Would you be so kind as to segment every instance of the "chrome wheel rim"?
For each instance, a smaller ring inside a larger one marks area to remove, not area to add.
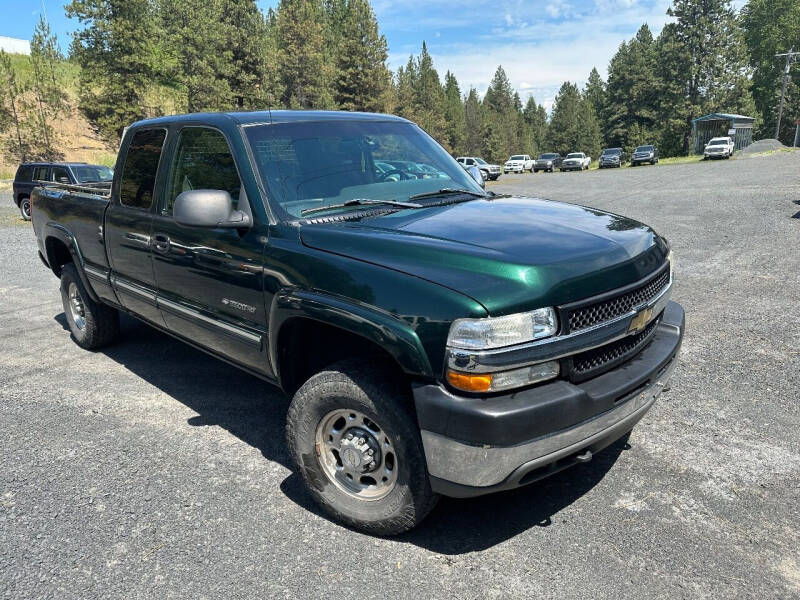
[[[84,304],[77,287],[74,282],[70,282],[68,292],[69,307],[72,320],[78,330],[83,330],[86,324]]]
[[[23,216],[28,219],[30,218],[30,201],[26,199],[24,200],[23,200],[21,205],[22,209]]]
[[[398,464],[396,452],[392,441],[379,424],[359,411],[346,409],[337,409],[327,414],[317,425],[315,437],[315,449],[322,470],[328,480],[341,490],[351,496],[363,500],[371,501],[383,499],[393,490],[397,482]]]

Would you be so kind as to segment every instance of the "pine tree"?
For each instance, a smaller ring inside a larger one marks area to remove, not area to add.
[[[583,96],[591,105],[601,132],[605,131],[605,127],[601,120],[606,112],[607,94],[606,89],[606,85],[596,68],[593,68],[589,75],[586,85],[583,91]]]
[[[35,101],[33,121],[34,139],[37,143],[34,152],[37,156],[51,160],[61,157],[56,150],[56,141],[52,122],[66,110],[62,89],[58,82],[56,73],[57,63],[61,58],[55,35],[51,34],[49,26],[41,15],[30,42],[30,61],[32,73],[31,85]]]
[[[774,137],[779,101],[785,64],[784,59],[774,56],[790,49],[800,50],[800,3],[796,0],[751,0],[741,9],[741,22],[749,52],[750,65],[753,69],[752,92],[761,123],[758,132],[764,137]],[[791,68],[780,135],[780,140],[789,145],[793,142],[794,126],[792,117],[800,118],[800,65],[796,64]]]
[[[684,141],[683,153],[689,152],[688,142],[692,118],[711,112],[723,112],[749,114],[755,110],[750,89],[749,68],[743,36],[734,11],[729,0],[673,0],[673,5],[668,11],[668,15],[677,19],[662,30],[663,44],[658,44],[665,54],[659,54],[659,61],[669,66],[669,70],[662,73],[661,81],[667,93],[678,94],[684,101],[684,121],[679,132],[666,132],[665,136],[673,138],[682,134]],[[661,94],[664,109],[669,110],[670,97]]]
[[[606,124],[605,139],[610,146],[630,147],[628,138],[630,129],[635,123],[649,131],[655,128],[658,117],[655,107],[658,94],[658,84],[655,72],[656,57],[654,40],[646,23],[639,30],[634,38],[628,42],[622,44],[610,63],[604,120]]]
[[[277,10],[276,22],[278,75],[282,92],[281,103],[285,106],[293,108],[331,108],[334,104],[331,83],[332,78],[331,67],[326,60],[324,12],[319,0],[281,0]]]
[[[334,97],[339,108],[346,110],[381,112],[388,110],[391,85],[391,75],[386,65],[388,53],[385,37],[379,33],[377,20],[367,0],[348,0],[341,21],[340,38],[336,61],[337,73],[335,84]]]
[[[109,140],[118,140],[125,126],[148,115],[145,99],[147,89],[157,72],[158,47],[156,42],[163,37],[157,23],[155,12],[151,0],[72,0],[65,8],[68,17],[76,19],[84,26],[73,33],[72,55],[81,67],[80,82],[80,109],[94,126]]]
[[[232,110],[237,106],[231,86],[230,77],[234,74],[233,52],[230,42],[230,27],[224,22],[226,5],[225,0],[161,0],[161,12],[164,28],[171,43],[169,49],[171,53],[170,68],[165,76],[165,81],[179,81],[186,90],[186,112]]]
[[[481,156],[483,153],[483,111],[480,99],[475,88],[471,88],[464,101],[465,139],[462,154],[472,156]]]
[[[533,96],[530,95],[523,110],[523,119],[530,141],[532,154],[537,154],[544,151],[546,137],[547,135],[547,116],[546,109],[542,106],[537,104]]]
[[[415,111],[418,124],[432,136],[440,142],[444,140],[446,130],[444,93],[438,73],[434,67],[432,58],[427,50],[427,44],[423,42],[421,53],[415,62],[415,66],[413,82]]]
[[[229,64],[229,72],[223,73],[232,94],[233,104],[236,109],[265,109],[276,99],[271,96],[271,90],[265,88],[267,65],[273,55],[268,54],[269,47],[267,23],[255,0],[224,0],[222,7],[222,17],[220,25],[224,30],[227,45],[232,54]]]
[[[465,112],[458,83],[455,76],[449,71],[445,74],[445,83],[444,87],[445,101],[446,137],[447,144],[453,152],[458,154],[463,151],[466,134]]]
[[[565,155],[571,152],[581,151],[581,138],[580,125],[582,101],[577,85],[569,82],[564,82],[558,92],[552,110],[547,139],[548,150]]]
[[[9,154],[16,156],[20,162],[28,159],[28,146],[22,137],[23,117],[19,104],[20,100],[27,90],[26,86],[19,80],[9,57],[4,50],[0,49],[0,132],[4,132],[9,128],[13,128],[13,134],[9,139],[7,144]]]

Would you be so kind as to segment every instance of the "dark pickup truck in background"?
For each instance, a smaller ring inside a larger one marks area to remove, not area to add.
[[[117,338],[121,310],[276,385],[292,398],[286,424],[288,449],[312,497],[336,519],[374,534],[394,534],[410,529],[425,517],[441,493],[462,498],[521,486],[583,461],[629,432],[654,403],[674,367],[684,331],[684,312],[670,297],[673,278],[671,252],[666,241],[647,226],[624,217],[575,205],[487,193],[445,150],[413,123],[393,116],[352,113],[277,111],[164,117],[135,123],[124,134],[109,194],[55,184],[34,190],[31,214],[41,259],[60,279],[64,313],[76,343],[97,349]],[[426,165],[442,175],[423,179],[401,169],[378,169],[375,162]]]
[[[109,167],[79,162],[26,162],[19,165],[13,183],[13,198],[24,220],[30,220],[30,198],[32,190],[43,182],[55,182],[65,184],[81,185],[109,189],[114,172]]]

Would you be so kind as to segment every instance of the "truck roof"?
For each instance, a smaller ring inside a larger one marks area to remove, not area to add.
[[[77,166],[86,165],[89,163],[78,161],[27,161],[20,163],[20,166],[38,166],[42,165],[67,166]]]
[[[372,121],[377,120],[384,121],[411,122],[406,119],[393,115],[377,113],[313,110],[279,110],[265,111],[238,112],[195,113],[165,116],[142,120],[135,123],[131,126],[138,126],[154,124],[168,124],[178,122],[198,122],[209,123],[232,122],[243,125],[266,123],[281,123],[311,121]]]

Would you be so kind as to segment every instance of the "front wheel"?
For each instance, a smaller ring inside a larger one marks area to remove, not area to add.
[[[286,432],[288,449],[312,498],[336,520],[367,533],[379,535],[396,535],[412,529],[429,513],[439,497],[431,491],[419,429],[411,414],[409,392],[389,373],[365,361],[347,360],[333,365],[312,377],[297,391],[288,410]]]
[[[23,197],[20,202],[19,207],[22,218],[26,221],[31,221],[31,203],[29,197]]]

